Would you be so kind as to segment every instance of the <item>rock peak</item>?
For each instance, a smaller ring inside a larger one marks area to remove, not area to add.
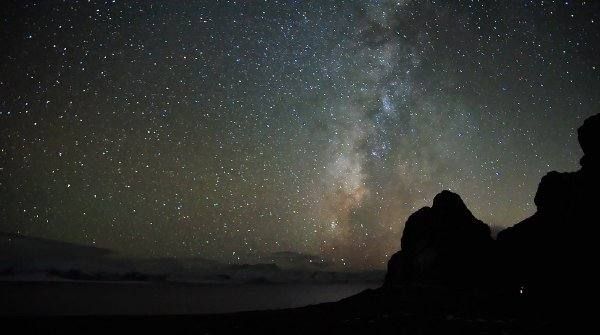
[[[433,205],[432,209],[438,211],[447,215],[463,215],[468,214],[470,217],[471,213],[459,195],[447,190],[443,190],[434,197],[433,201]]]
[[[488,282],[488,271],[487,266],[489,261],[488,252],[491,247],[492,240],[489,226],[474,217],[468,209],[458,194],[445,190],[435,196],[432,207],[424,207],[411,215],[407,220],[403,234],[401,250],[392,256],[388,264],[388,271],[385,284],[390,287],[406,284],[424,282],[454,285],[473,285],[478,286]]]
[[[600,166],[599,162],[600,160],[600,144],[600,114],[596,114],[586,119],[581,127],[578,128],[578,140],[583,151],[584,155],[580,161],[581,166],[585,168],[590,167],[596,167]]]
[[[600,188],[600,113],[588,118],[578,130],[578,139],[584,154],[581,160],[581,169],[573,172],[550,172],[542,178],[534,199],[537,209],[534,215],[500,232],[495,242],[491,237],[489,226],[474,217],[458,194],[445,190],[434,196],[432,207],[423,207],[411,215],[406,222],[401,241],[401,249],[392,256],[388,264],[385,286],[391,288],[414,284],[440,285],[448,287],[465,287],[492,288],[520,295],[524,294],[543,305],[548,305],[554,297],[569,297],[573,287],[580,286],[582,279],[588,277],[589,265],[598,263],[590,247],[595,245],[596,230],[600,215],[597,209],[597,201]]]

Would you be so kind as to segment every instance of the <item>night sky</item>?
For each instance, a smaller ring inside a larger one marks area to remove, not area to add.
[[[279,1],[8,1],[0,10],[0,231],[98,246],[132,257],[201,257],[230,263],[267,262],[272,253],[286,251],[315,255],[341,269],[383,269],[390,255],[399,249],[403,225],[409,214],[431,202],[435,194],[446,188],[460,194],[475,216],[494,227],[510,226],[535,212],[533,197],[540,179],[548,170],[576,171],[581,154],[575,132],[587,116],[600,112],[600,6],[598,1]]]

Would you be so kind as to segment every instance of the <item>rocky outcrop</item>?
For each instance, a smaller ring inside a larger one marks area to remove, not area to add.
[[[457,286],[472,286],[484,282],[489,277],[493,243],[489,226],[475,218],[458,195],[449,191],[444,191],[435,196],[432,207],[426,207],[422,208],[410,216],[406,223],[401,241],[401,250],[392,256],[388,264],[385,286],[389,287],[411,283],[430,283]]]
[[[575,172],[551,172],[542,178],[535,196],[536,214],[499,233],[497,240],[499,249],[504,256],[501,266],[502,274],[506,276],[505,282],[521,292],[540,299],[568,295],[576,287],[581,287],[585,277],[583,273],[592,261],[590,250],[600,217],[597,208],[597,194],[600,189],[600,113],[587,119],[578,130],[578,139],[585,155],[580,161],[582,168]]]
[[[583,125],[578,130],[578,139],[581,147],[584,153],[584,155],[580,161],[583,170],[595,170],[596,175],[600,166],[600,145],[598,145],[600,138],[600,114],[597,114],[585,120]]]
[[[581,169],[575,172],[551,172],[542,178],[535,196],[536,213],[519,223],[500,232],[495,242],[491,237],[489,227],[474,217],[457,194],[445,191],[435,196],[432,207],[425,207],[412,214],[406,223],[401,242],[402,249],[393,255],[388,264],[385,287],[392,287],[415,283],[433,283],[450,286],[480,287],[485,286],[533,297],[533,301],[545,302],[571,296],[589,280],[590,264],[596,264],[593,249],[596,227],[600,221],[600,212],[596,209],[600,184],[600,113],[587,119],[578,130],[578,139],[585,155],[580,161]]]

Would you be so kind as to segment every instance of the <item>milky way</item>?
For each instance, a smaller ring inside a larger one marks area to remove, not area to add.
[[[267,262],[273,253],[290,251],[319,256],[338,269],[382,268],[399,245],[403,224],[411,212],[431,203],[434,195],[445,188],[459,193],[476,216],[494,227],[510,226],[534,212],[533,197],[540,178],[549,170],[576,170],[581,153],[574,132],[584,118],[600,110],[599,8],[598,2],[500,1],[222,1],[170,2],[162,1],[20,2],[3,5],[0,89],[0,230],[109,248],[125,255],[148,257],[202,257],[228,262]]]

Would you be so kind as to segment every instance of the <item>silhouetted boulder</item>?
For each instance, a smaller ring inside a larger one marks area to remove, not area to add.
[[[600,190],[599,156],[600,146],[600,114],[588,118],[578,130],[578,138],[585,156],[579,161],[583,168],[578,171],[561,173],[553,171],[542,178],[535,196],[536,214],[499,233],[497,238],[500,251],[505,257],[500,267],[501,273],[505,275],[505,281],[515,291],[519,291],[530,296],[536,300],[545,300],[568,296],[576,287],[580,287],[585,279],[584,272],[592,261],[590,252],[599,218],[597,208],[597,195]]]
[[[459,195],[448,191],[443,191],[434,197],[433,207],[425,207],[412,214],[407,220],[401,241],[401,250],[393,255],[388,264],[385,286],[395,286],[410,283],[436,284],[473,287],[487,284],[490,277],[490,272],[493,253],[493,241],[489,226],[474,217],[462,200]]]
[[[598,169],[600,158],[600,147],[598,144],[600,141],[600,114],[592,116],[585,120],[583,125],[578,130],[578,139],[581,147],[584,153],[584,155],[580,161],[583,168]]]

